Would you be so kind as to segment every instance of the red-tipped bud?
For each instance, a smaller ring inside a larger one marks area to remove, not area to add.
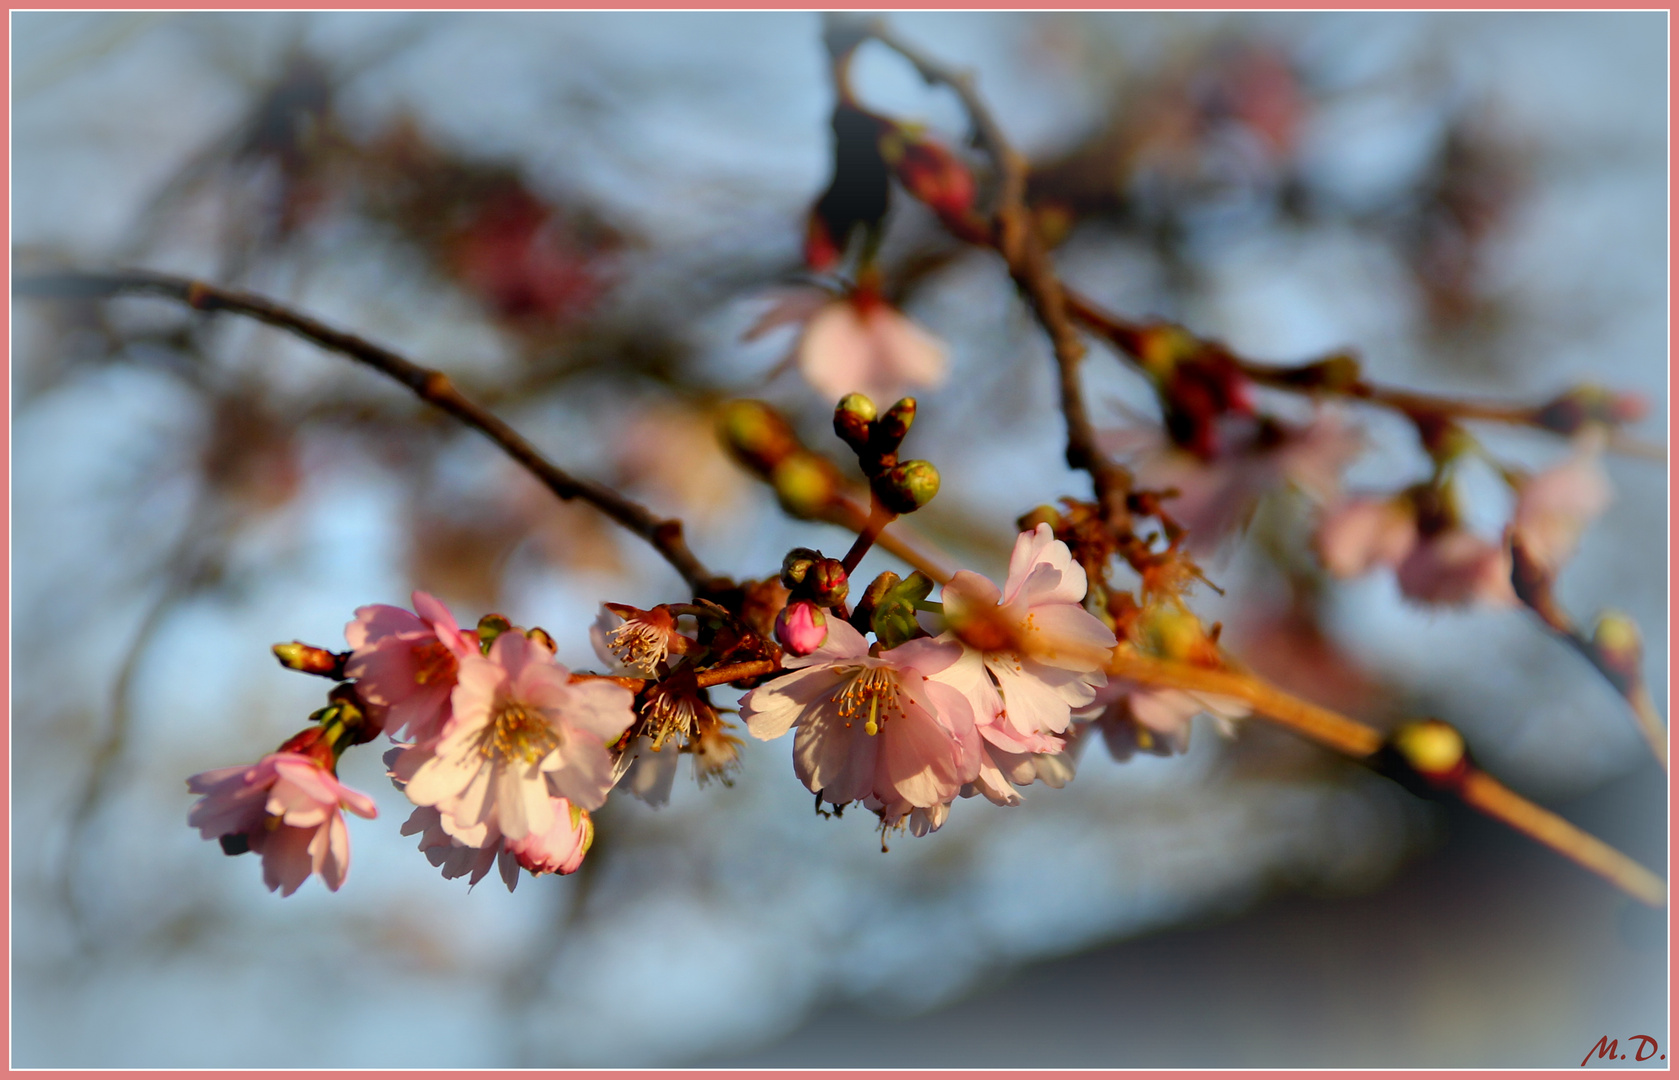
[[[849,592],[848,576],[842,562],[834,559],[824,559],[814,565],[806,584],[809,595],[814,602],[823,607],[830,607],[843,603]]]
[[[294,641],[287,643],[278,643],[272,646],[273,653],[284,667],[293,670],[334,679],[342,679],[345,656],[333,653],[328,650]]]
[[[935,466],[925,460],[912,460],[898,464],[876,479],[872,486],[875,493],[885,507],[898,515],[910,513],[925,505],[935,497],[940,487],[940,476]]]
[[[834,432],[854,451],[862,454],[870,443],[872,425],[877,416],[876,406],[866,395],[854,392],[847,395],[838,402],[833,419]]]

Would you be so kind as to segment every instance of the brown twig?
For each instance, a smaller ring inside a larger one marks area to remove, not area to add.
[[[1108,675],[1147,685],[1222,695],[1238,699],[1252,707],[1256,714],[1349,758],[1375,766],[1388,741],[1380,731],[1348,717],[1297,698],[1250,674],[1201,667],[1144,656],[1124,648],[1116,650],[1107,668]],[[1440,787],[1458,795],[1466,804],[1521,831],[1643,901],[1658,906],[1665,904],[1666,885],[1655,875],[1620,852],[1554,814],[1522,798],[1485,773],[1469,765]]]
[[[291,332],[323,348],[358,361],[398,381],[423,400],[487,436],[563,500],[582,499],[652,545],[684,579],[696,595],[706,596],[728,586],[727,580],[711,574],[687,546],[680,520],[661,518],[639,504],[596,482],[574,477],[551,462],[505,422],[461,394],[446,374],[414,363],[378,345],[326,325],[265,298],[246,292],[221,289],[192,279],[147,271],[99,273],[71,271],[23,276],[13,280],[14,296],[99,299],[134,293],[164,296],[205,312],[226,311],[243,315]]]
[[[1130,518],[1126,498],[1132,486],[1130,473],[1100,451],[1084,400],[1078,370],[1087,350],[1068,309],[1066,293],[1053,268],[1047,248],[1025,201],[1028,162],[1010,143],[975,88],[972,75],[945,66],[894,35],[876,19],[859,28],[863,36],[874,39],[907,60],[928,83],[946,85],[956,94],[972,124],[981,149],[989,156],[998,175],[998,188],[991,216],[991,242],[1004,257],[1010,273],[1050,339],[1057,367],[1060,402],[1067,426],[1066,460],[1070,466],[1090,474],[1104,522],[1118,535],[1128,534]]]
[[[1555,597],[1551,574],[1533,560],[1519,539],[1513,538],[1511,544],[1513,588],[1517,598],[1555,634],[1582,655],[1627,702],[1639,731],[1664,769],[1668,768],[1667,729],[1644,683],[1635,629],[1628,620],[1626,624],[1631,641],[1616,650],[1582,632]]]

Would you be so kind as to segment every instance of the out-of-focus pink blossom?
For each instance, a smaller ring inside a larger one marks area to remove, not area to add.
[[[1516,600],[1511,580],[1513,563],[1505,545],[1491,542],[1460,527],[1453,526],[1421,539],[1396,569],[1400,591],[1410,598],[1434,604],[1457,605],[1477,603],[1499,606],[1514,604]]]
[[[1210,554],[1229,535],[1245,525],[1263,496],[1290,484],[1321,501],[1331,499],[1339,489],[1341,474],[1364,447],[1359,434],[1334,414],[1322,413],[1303,427],[1272,423],[1265,437],[1245,439],[1207,459],[1172,445],[1160,428],[1142,427],[1103,434],[1098,441],[1106,452],[1131,461],[1138,487],[1153,490],[1176,489],[1177,494],[1162,501],[1163,509],[1188,531],[1184,547],[1193,554]]]
[[[1345,578],[1358,576],[1378,566],[1397,567],[1416,545],[1419,536],[1414,508],[1404,499],[1355,498],[1342,499],[1326,511],[1316,534],[1316,546],[1326,568],[1335,576]]]
[[[775,623],[775,637],[793,656],[807,656],[823,643],[828,633],[828,620],[821,610],[809,601],[797,601],[784,607],[777,617]]]
[[[913,389],[939,386],[947,375],[948,359],[944,344],[871,291],[863,291],[836,297],[815,289],[793,292],[779,300],[746,335],[749,340],[787,323],[803,323],[803,330],[794,352],[799,368],[809,383],[831,402],[856,391],[877,402],[892,402]]]
[[[1252,710],[1241,700],[1220,695],[1143,685],[1117,678],[1097,694],[1101,711],[1092,717],[1091,726],[1101,733],[1109,752],[1116,760],[1125,761],[1138,751],[1163,756],[1187,751],[1192,719],[1203,712],[1214,718],[1222,734],[1234,734],[1233,722],[1249,715]]]
[[[438,807],[444,827],[468,843],[482,844],[480,829],[493,828],[512,841],[553,829],[552,795],[558,795],[587,810],[601,806],[614,780],[610,746],[634,721],[631,692],[606,680],[570,681],[568,670],[555,662],[548,648],[513,630],[498,635],[487,657],[465,657],[452,701],[454,721],[435,746],[420,745],[407,750],[397,759],[393,770],[408,778],[405,792],[416,805]]]
[[[332,772],[315,759],[300,753],[280,752],[268,755],[252,765],[217,769],[194,775],[186,781],[190,792],[203,796],[189,812],[188,825],[199,828],[203,839],[219,838],[229,853],[250,850],[261,854],[267,888],[290,895],[313,873],[335,892],[347,877],[350,855],[348,835],[341,811],[345,809],[368,819],[378,816],[372,799],[341,784]]]
[[[1537,473],[1521,484],[1510,528],[1515,539],[1520,542],[1527,556],[1544,569],[1554,573],[1571,557],[1586,526],[1607,508],[1613,493],[1598,458],[1601,438],[1583,439],[1572,455],[1557,465]]]
[[[411,597],[417,614],[389,605],[370,605],[356,609],[356,618],[346,626],[345,637],[353,650],[344,673],[357,681],[357,690],[365,701],[384,710],[384,731],[395,738],[405,729],[408,737],[423,741],[436,737],[446,724],[461,659],[479,653],[473,636],[460,630],[448,608],[424,592],[414,592]]]
[[[963,694],[935,677],[962,656],[961,645],[918,638],[873,657],[863,636],[843,620],[832,619],[826,641],[813,654],[786,662],[793,672],[753,689],[740,700],[741,715],[754,737],[775,739],[797,725],[794,747],[795,772],[808,788],[833,805],[874,800],[873,805],[928,809],[949,801],[977,774],[980,746],[971,705]]]

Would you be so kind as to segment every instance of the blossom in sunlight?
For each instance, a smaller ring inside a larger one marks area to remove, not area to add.
[[[1186,548],[1193,554],[1210,554],[1225,538],[1245,525],[1263,496],[1291,484],[1319,501],[1332,498],[1339,489],[1341,474],[1364,447],[1360,434],[1335,415],[1324,412],[1302,427],[1268,420],[1250,438],[1222,442],[1209,457],[1173,445],[1162,428],[1140,427],[1103,434],[1098,441],[1105,451],[1130,462],[1139,489],[1177,492],[1161,501],[1165,512],[1187,531]]]
[[[988,740],[1008,752],[1057,752],[1060,746],[1047,744],[1042,737],[1066,730],[1072,710],[1090,704],[1096,689],[1107,681],[1103,670],[1117,642],[1112,630],[1081,606],[1087,589],[1087,575],[1046,522],[1017,537],[1003,589],[977,573],[960,571],[942,588],[943,618],[954,635],[976,654],[1000,698],[988,706],[986,696],[990,689],[984,677],[958,665],[953,673],[971,696]]]
[[[435,745],[410,747],[397,759],[393,770],[407,777],[405,792],[416,805],[438,807],[446,830],[469,843],[483,843],[479,830],[493,828],[513,842],[554,827],[553,794],[585,809],[600,807],[613,783],[613,762],[609,748],[634,721],[631,692],[609,681],[588,679],[572,683],[567,669],[555,662],[548,647],[513,630],[498,635],[487,656],[464,658],[452,701],[454,721]]]
[[[431,739],[441,732],[450,714],[450,703],[462,658],[479,655],[475,635],[460,630],[448,608],[424,592],[412,593],[415,614],[390,605],[370,605],[356,609],[356,618],[346,626],[345,636],[353,651],[345,666],[345,675],[356,680],[358,692],[365,701],[384,710],[384,729],[393,738],[405,730],[408,737],[418,740]]]
[[[745,336],[750,340],[783,325],[802,324],[803,328],[793,354],[804,377],[831,402],[856,391],[875,401],[892,402],[913,389],[936,387],[944,381],[948,368],[947,350],[942,343],[870,289],[863,288],[838,297],[817,289],[793,290],[778,300]]]
[[[511,892],[517,885],[519,862],[506,847],[499,832],[491,833],[485,829],[484,843],[476,845],[469,844],[452,835],[443,822],[443,816],[435,806],[416,807],[400,831],[402,836],[420,834],[419,850],[425,854],[432,865],[441,869],[445,880],[468,876],[470,886],[475,886],[495,867],[499,867],[502,879]]]
[[[1607,508],[1612,492],[1598,457],[1601,439],[1582,439],[1573,454],[1557,465],[1530,476],[1520,484],[1509,530],[1531,560],[1553,574],[1571,557],[1586,526]]]
[[[791,673],[754,688],[741,699],[741,715],[756,738],[775,739],[797,725],[794,747],[795,772],[811,791],[834,806],[856,801],[882,806],[928,809],[950,801],[977,773],[980,749],[972,707],[963,693],[935,677],[963,655],[959,643],[916,639],[872,657],[866,640],[848,622],[830,619],[828,638],[813,654],[787,661]]]
[[[204,839],[218,838],[229,855],[253,850],[262,856],[264,880],[270,890],[290,896],[313,873],[335,892],[347,877],[350,857],[348,833],[341,811],[346,809],[366,819],[378,816],[371,798],[341,784],[331,770],[307,754],[283,751],[267,755],[255,764],[201,772],[187,779],[188,791],[203,796],[190,810],[188,824],[199,829]]]
[[[566,875],[574,872],[579,868],[594,838],[594,827],[589,814],[562,798],[554,798],[553,803],[553,825],[545,832],[532,832],[520,840],[506,842],[506,849],[523,868],[537,876],[552,873]]]
[[[605,603],[590,632],[591,641],[600,659],[622,673],[642,678],[658,678],[670,654],[686,653],[691,641],[677,630],[675,617],[662,605],[646,611],[628,605]]]

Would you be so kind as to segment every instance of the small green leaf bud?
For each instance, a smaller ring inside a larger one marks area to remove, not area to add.
[[[487,655],[495,639],[512,628],[510,621],[504,616],[493,612],[482,617],[477,626],[477,632],[481,651]]]
[[[790,426],[781,415],[765,403],[754,400],[737,400],[724,405],[719,418],[719,432],[725,445],[738,460],[758,474],[767,477],[779,463],[800,449],[800,445]]]
[[[874,423],[874,449],[883,452],[895,451],[913,424],[917,410],[916,399],[907,397],[895,403]]]
[[[1062,525],[1061,513],[1054,506],[1047,504],[1042,504],[1017,519],[1017,528],[1023,532],[1032,532],[1039,523],[1046,523],[1054,530],[1058,530]]]

